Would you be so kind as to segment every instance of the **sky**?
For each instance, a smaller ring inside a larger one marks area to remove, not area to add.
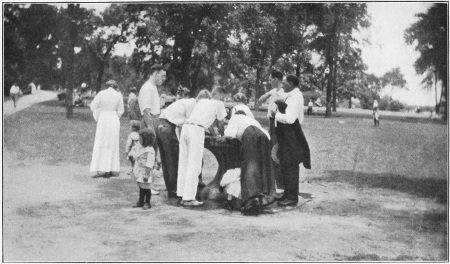
[[[417,21],[415,13],[425,13],[431,5],[430,3],[410,2],[372,2],[367,4],[368,8],[368,12],[371,17],[371,26],[368,31],[368,35],[371,43],[362,48],[362,56],[364,63],[368,65],[368,73],[373,73],[380,77],[388,71],[399,66],[401,73],[405,74],[406,85],[409,90],[394,89],[392,95],[390,89],[386,89],[382,94],[389,94],[395,99],[410,105],[425,105],[434,106],[436,102],[434,88],[429,91],[424,90],[421,83],[423,76],[416,74],[414,67],[414,63],[421,54],[414,50],[414,45],[408,46],[404,39],[404,31]]]
[[[424,90],[421,82],[423,78],[415,72],[414,63],[421,54],[414,50],[414,46],[407,45],[404,39],[404,31],[417,20],[414,14],[423,13],[433,4],[426,2],[367,2],[368,12],[371,17],[371,26],[364,34],[369,38],[370,42],[362,47],[362,57],[364,62],[368,67],[368,73],[373,73],[380,77],[389,70],[398,67],[405,77],[407,89],[400,89],[396,88],[392,90],[389,88],[382,91],[382,95],[388,94],[403,103],[410,105],[434,106],[436,102],[434,88],[431,90]],[[131,55],[134,45],[122,44],[116,47],[116,53]],[[84,3],[83,5],[88,8],[95,8],[98,12],[103,10],[110,4],[104,3],[88,4]],[[438,95],[440,95],[440,89],[438,89]]]

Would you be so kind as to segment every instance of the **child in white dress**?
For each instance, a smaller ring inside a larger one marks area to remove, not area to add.
[[[154,147],[156,136],[154,131],[150,128],[146,128],[139,131],[139,141],[132,149],[130,153],[136,161],[134,166],[133,173],[139,188],[139,201],[132,207],[135,208],[142,207],[143,211],[151,208],[150,200],[151,198],[151,193],[152,173],[155,161],[155,154]]]
[[[130,161],[131,165],[131,171],[127,174],[132,174],[135,162],[134,158],[130,155],[131,148],[132,149],[139,141],[139,136],[138,132],[140,129],[140,122],[136,120],[131,120],[130,125],[130,133],[128,136],[125,148],[125,151],[127,155],[127,159]]]

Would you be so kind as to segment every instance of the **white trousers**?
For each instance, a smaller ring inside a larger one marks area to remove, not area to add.
[[[182,128],[180,138],[179,164],[178,167],[177,190],[177,195],[183,197],[182,199],[187,201],[190,200],[195,200],[198,183],[198,177],[201,172],[202,166],[202,161],[204,149],[205,131],[203,128],[195,125],[185,124]]]

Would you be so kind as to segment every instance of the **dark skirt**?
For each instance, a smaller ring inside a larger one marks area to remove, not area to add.
[[[276,192],[275,187],[275,181],[271,158],[271,145],[270,141],[264,133],[258,128],[254,126],[250,126],[245,129],[242,138],[242,142],[241,149],[242,153],[241,174],[241,197],[243,204],[244,204],[251,199],[258,199],[260,206],[268,205],[274,201]]]

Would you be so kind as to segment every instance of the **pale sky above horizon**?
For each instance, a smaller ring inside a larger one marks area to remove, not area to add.
[[[436,101],[434,89],[427,91],[422,88],[421,82],[423,77],[417,74],[414,68],[414,63],[421,54],[414,50],[414,46],[407,45],[404,39],[404,34],[405,30],[418,20],[414,15],[418,13],[425,13],[432,3],[420,2],[372,2],[367,4],[368,8],[368,12],[371,17],[371,26],[368,32],[371,44],[363,47],[362,56],[364,63],[368,65],[368,73],[373,73],[378,76],[382,76],[386,72],[394,68],[399,67],[401,72],[405,75],[408,90],[394,89],[392,96],[393,98],[410,105],[425,105],[434,106]],[[390,91],[386,91],[382,94],[390,94]],[[438,95],[440,95],[440,89],[438,89]]]
[[[369,37],[370,43],[362,47],[362,56],[364,63],[368,65],[368,73],[373,73],[380,77],[389,70],[398,67],[405,76],[407,82],[406,86],[408,90],[395,88],[391,96],[395,99],[410,105],[425,105],[434,106],[436,101],[434,89],[426,91],[421,84],[423,77],[415,73],[414,64],[420,54],[414,50],[414,46],[408,46],[404,39],[404,30],[417,21],[415,14],[425,12],[433,4],[429,2],[367,2],[368,12],[371,17],[371,25],[365,34]],[[109,3],[83,3],[82,5],[88,8],[94,8],[100,11],[109,6]],[[134,45],[122,45],[116,48],[116,53],[126,54],[130,55]],[[382,94],[391,94],[390,89],[386,89]],[[440,95],[440,89],[438,89],[438,95]]]

